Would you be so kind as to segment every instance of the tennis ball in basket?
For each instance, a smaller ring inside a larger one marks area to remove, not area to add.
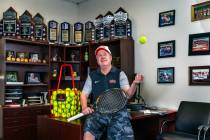
[[[138,40],[140,44],[145,44],[147,41],[147,37],[145,36],[140,36]]]

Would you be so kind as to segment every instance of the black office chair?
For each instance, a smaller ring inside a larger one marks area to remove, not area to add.
[[[180,104],[175,120],[167,120],[163,122],[161,129],[160,135],[158,137],[157,135],[157,140],[210,140],[210,103],[193,102],[183,101]],[[172,123],[175,123],[175,131],[171,132],[168,132],[164,131],[167,126]]]

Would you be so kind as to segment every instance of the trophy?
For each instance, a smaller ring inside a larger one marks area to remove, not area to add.
[[[61,43],[64,44],[69,45],[70,41],[70,24],[66,22],[62,22],[64,23],[61,23],[60,29],[61,37]]]
[[[98,41],[101,39],[103,39],[103,15],[98,15],[100,16],[96,17],[95,22],[95,40]]]
[[[126,11],[120,7],[115,13],[114,16],[114,29],[115,37],[118,38],[126,38],[127,36],[127,23],[128,15]]]
[[[38,13],[34,16],[33,20],[35,25],[34,26],[34,32],[35,32],[34,36],[35,40],[44,41],[46,41],[47,35],[46,33],[47,29],[46,25],[44,24],[44,20],[42,16]]]
[[[103,40],[110,40],[111,37],[114,37],[114,19],[113,21],[114,17],[114,14],[113,16],[112,12],[108,11],[107,13],[103,18]]]
[[[95,40],[95,28],[93,22],[89,21],[85,23],[85,42],[90,42]]]
[[[78,22],[74,24],[74,43],[78,44],[82,44],[83,40],[83,24],[79,22]]]
[[[33,32],[34,28],[32,22],[32,16],[27,10],[19,17],[20,23],[20,32],[21,38],[27,39],[31,39],[33,38],[34,30]]]
[[[58,41],[58,23],[56,21],[52,20],[48,22],[48,41],[52,44],[59,42]]]
[[[16,37],[19,35],[19,24],[17,18],[17,13],[11,6],[8,10],[3,13],[3,36],[7,36]]]

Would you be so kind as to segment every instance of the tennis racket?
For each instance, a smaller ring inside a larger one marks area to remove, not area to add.
[[[127,103],[128,96],[125,93],[122,89],[117,88],[114,88],[107,90],[102,93],[97,99],[93,107],[95,111],[102,113],[108,114],[117,112],[122,109],[124,108]],[[67,119],[68,122],[75,120],[85,115],[82,113],[80,113],[76,115]]]

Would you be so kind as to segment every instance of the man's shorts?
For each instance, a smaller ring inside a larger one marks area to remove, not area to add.
[[[98,112],[95,112],[87,117],[84,128],[84,132],[85,132],[89,131],[91,134],[95,136],[96,140],[99,140],[104,131],[107,130],[107,140],[134,140],[134,137],[132,127],[130,121],[130,116],[126,109],[122,109],[122,110],[116,113],[110,114],[102,114]]]

